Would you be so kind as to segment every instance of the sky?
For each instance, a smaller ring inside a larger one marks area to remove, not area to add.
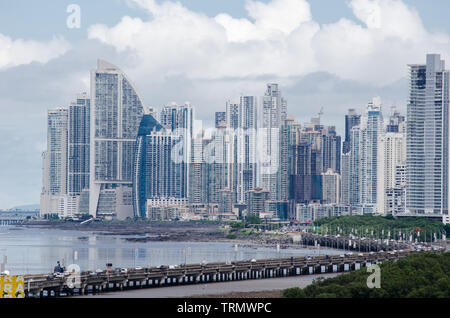
[[[199,0],[164,1],[160,0],[44,0],[40,1],[18,0],[12,1],[0,0],[0,210],[20,205],[38,203],[42,184],[42,152],[46,147],[46,111],[50,108],[66,106],[81,92],[89,92],[89,72],[95,68],[98,57],[119,66],[134,82],[146,105],[159,108],[170,102],[183,103],[188,100],[195,108],[197,118],[211,125],[215,111],[223,111],[227,100],[237,100],[241,94],[263,96],[266,83],[277,82],[288,102],[288,112],[303,124],[324,108],[323,124],[335,126],[343,134],[344,116],[349,107],[362,111],[373,96],[381,96],[385,118],[389,115],[392,106],[405,113],[407,93],[407,64],[424,63],[426,53],[437,53],[450,62],[450,0],[229,0],[225,1]],[[66,10],[72,3],[80,7],[80,28],[68,28],[67,21],[71,14]]]

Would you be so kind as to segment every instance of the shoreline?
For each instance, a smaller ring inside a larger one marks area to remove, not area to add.
[[[268,233],[256,232],[249,234],[242,233],[243,227],[236,230],[222,228],[225,223],[213,222],[178,222],[174,221],[166,222],[93,222],[82,225],[80,223],[68,222],[40,222],[20,224],[15,226],[22,229],[31,228],[67,230],[73,231],[88,232],[96,235],[109,236],[116,236],[130,243],[169,242],[204,243],[223,243],[236,244],[240,247],[251,248],[277,248],[278,245],[280,250],[289,249],[299,249],[315,251],[328,250],[335,250],[344,251],[333,247],[323,246],[316,247],[309,245],[299,244],[293,243],[292,238],[289,234],[282,234],[276,235]],[[227,237],[230,233],[234,235],[234,238]],[[79,240],[85,237],[80,235]]]
[[[25,223],[17,226],[24,229],[29,228],[51,229],[66,230],[85,232],[90,232],[98,235],[111,236],[123,236],[122,239],[131,242],[140,242],[144,243],[151,242],[219,242],[235,244],[251,248],[255,246],[262,247],[275,247],[280,244],[280,249],[293,248],[312,248],[307,246],[300,246],[296,244],[292,244],[291,238],[287,235],[275,235],[264,233],[243,234],[239,228],[236,232],[230,229],[224,229],[220,223],[184,222],[154,222],[150,223],[106,222],[94,222],[82,225],[78,223],[68,222],[37,222],[35,223]],[[226,237],[230,234],[233,234],[233,238]],[[126,236],[140,236],[138,237],[124,237]]]

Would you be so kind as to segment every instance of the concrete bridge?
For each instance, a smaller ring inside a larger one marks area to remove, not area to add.
[[[239,261],[228,263],[191,264],[178,266],[129,269],[125,272],[84,272],[79,275],[79,285],[74,288],[69,288],[69,277],[56,277],[44,275],[25,275],[25,297],[57,297],[77,295],[83,295],[142,288],[155,288],[163,286],[169,286],[255,279],[282,277],[313,274],[346,272],[358,269],[388,260],[396,260],[416,252],[412,248],[407,250],[385,251],[381,252],[349,253],[341,255],[322,255],[314,257],[298,257],[244,261]]]

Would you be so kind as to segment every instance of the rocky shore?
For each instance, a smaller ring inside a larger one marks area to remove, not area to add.
[[[83,224],[72,222],[55,221],[51,222],[39,221],[23,223],[20,227],[47,228],[65,230],[73,230],[83,232],[93,232],[100,235],[104,235],[123,236],[124,240],[135,242],[169,241],[174,242],[235,242],[250,247],[257,245],[261,245],[274,247],[279,244],[280,248],[284,248],[291,243],[291,239],[286,235],[273,235],[255,232],[251,233],[243,233],[240,229],[235,230],[228,227],[224,227],[224,224],[208,222],[130,222],[123,221],[121,222],[94,222]]]

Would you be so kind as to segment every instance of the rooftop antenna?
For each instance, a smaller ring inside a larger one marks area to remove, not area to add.
[[[318,114],[318,122],[320,126],[321,124],[321,116],[324,115],[324,109],[325,108],[321,107],[320,112]]]

